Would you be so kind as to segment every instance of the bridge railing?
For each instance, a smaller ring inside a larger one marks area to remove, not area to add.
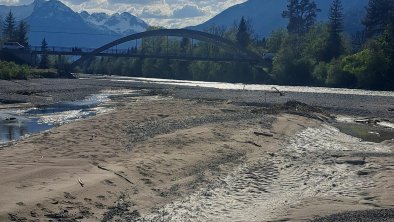
[[[66,47],[52,46],[48,46],[46,50],[48,52],[65,52],[69,53],[76,52],[89,53],[95,50],[94,48],[90,48],[72,47]],[[104,51],[101,53],[110,54],[135,54],[136,52],[130,49],[115,49],[111,48]],[[42,47],[40,46],[31,46],[30,49],[30,51],[35,52],[43,52]]]
[[[91,52],[95,50],[94,48],[88,48],[72,47],[68,47],[52,46],[48,46],[46,50],[46,51],[51,52],[88,52],[86,53]],[[41,46],[31,46],[30,49],[31,51],[38,52],[43,52],[43,50]]]
[[[210,58],[214,59],[217,58],[233,60],[238,59],[245,59],[244,55],[236,53],[232,53],[226,52],[227,53],[213,51],[208,53],[210,55],[202,55],[197,52],[197,53],[192,50],[189,52],[170,52],[172,51],[163,52],[159,55],[153,52],[147,52],[143,50],[135,50],[135,48],[123,49],[114,48],[110,48],[101,52],[99,55],[106,55],[123,56],[127,57],[128,55],[133,56],[138,56],[142,57],[145,56],[149,57],[155,55],[163,57],[165,56],[172,57],[192,58]],[[47,46],[47,52],[61,55],[62,53],[70,55],[81,55],[92,52],[96,49],[92,48],[68,47],[52,46]],[[37,54],[42,54],[44,53],[41,46],[31,46],[29,50]]]

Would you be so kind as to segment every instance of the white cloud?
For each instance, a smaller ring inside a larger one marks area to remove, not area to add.
[[[222,11],[231,6],[237,4],[247,1],[248,0],[60,0],[64,3],[76,11],[81,11],[85,10],[89,12],[105,12],[110,14],[118,12],[129,12],[137,16],[146,21],[151,25],[175,28],[179,28],[192,25],[196,25],[205,21],[211,18]],[[32,2],[34,0],[0,0],[0,4],[13,5],[24,4]]]
[[[173,11],[172,17],[175,18],[190,18],[204,16],[205,14],[205,12],[196,6],[194,5],[186,5],[182,7]]]

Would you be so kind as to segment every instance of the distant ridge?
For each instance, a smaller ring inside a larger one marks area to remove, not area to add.
[[[210,26],[215,25],[228,27],[239,21],[242,16],[251,20],[251,23],[256,33],[262,36],[267,36],[274,30],[281,28],[285,28],[288,21],[282,18],[281,14],[286,8],[288,0],[249,0],[249,1],[230,7],[217,15],[213,18],[199,25],[187,28],[199,30],[207,30]],[[365,14],[365,8],[368,4],[368,0],[343,0],[342,3],[344,8],[345,24],[345,30],[350,33],[353,33],[362,29],[361,19]],[[315,0],[317,7],[323,11],[318,14],[317,21],[327,21],[329,9],[332,2],[332,0]]]

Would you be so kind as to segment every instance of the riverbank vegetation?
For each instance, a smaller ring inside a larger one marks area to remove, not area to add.
[[[316,22],[316,17],[320,12],[319,6],[312,0],[288,0],[288,6],[283,9],[282,16],[288,20],[287,28],[274,31],[270,36],[263,38],[255,33],[250,21],[243,17],[231,27],[211,26],[206,32],[219,36],[260,55],[267,60],[265,64],[251,64],[247,62],[237,61],[223,62],[213,60],[217,58],[237,58],[237,53],[219,46],[187,38],[165,37],[152,37],[130,42],[120,46],[127,49],[127,53],[135,53],[146,58],[123,58],[97,57],[86,62],[77,68],[76,72],[133,76],[190,80],[290,85],[338,87],[384,90],[394,90],[394,1],[384,0],[370,0],[363,19],[364,31],[351,34],[344,32],[344,15],[341,0],[332,0],[328,22]],[[27,23],[21,22],[17,27],[11,11],[3,24],[3,40],[21,42],[28,47],[28,40],[26,35],[28,28]],[[53,68],[69,71],[69,63],[74,60],[63,56],[55,57],[44,55],[39,64],[39,68]],[[194,61],[188,57],[214,58],[210,61]],[[185,58],[180,60],[167,59],[168,56]],[[149,55],[161,55],[163,58],[149,58]],[[46,48],[47,44],[44,38],[42,47]],[[14,73],[0,76],[16,76]],[[17,70],[26,70],[24,66]],[[150,27],[154,29],[159,27]]]
[[[341,0],[334,0],[330,10],[329,23],[314,24],[313,19],[318,12],[317,7],[312,1],[289,1],[288,9],[282,14],[290,20],[287,30],[282,30],[272,34],[268,39],[268,43],[275,46],[267,49],[276,53],[273,63],[273,77],[279,84],[328,86],[337,87],[351,87],[373,89],[393,89],[394,79],[393,72],[394,56],[394,34],[393,30],[394,20],[394,1],[370,0],[364,20],[365,31],[356,35],[351,38],[344,32]],[[308,5],[304,7],[303,3]],[[294,11],[300,14],[293,13]]]
[[[18,65],[13,62],[10,62],[0,61],[0,79],[8,79],[6,80],[15,79],[26,79],[26,76],[30,74],[30,67],[29,67],[25,65]]]
[[[159,59],[99,58],[92,60],[80,67],[80,72],[162,78],[252,83],[271,83],[287,85],[321,86],[392,90],[394,86],[394,2],[385,0],[370,0],[363,23],[366,30],[351,35],[344,32],[344,21],[341,0],[332,0],[328,21],[316,23],[316,17],[320,10],[313,0],[289,0],[287,7],[281,15],[288,20],[287,29],[278,29],[266,38],[260,38],[255,34],[247,19],[241,18],[240,22],[229,28],[214,26],[205,31],[228,39],[242,47],[246,48],[262,55],[270,55],[271,64],[265,64],[264,68],[241,62],[222,62],[182,61]],[[152,54],[194,56],[232,56],[217,46],[184,38],[182,39],[159,37],[144,39],[137,45],[128,49],[143,54]]]
[[[58,78],[60,77],[56,69],[41,69],[33,68],[29,66],[25,65],[19,65],[13,62],[1,61],[0,62],[0,79],[6,80],[10,80],[17,79],[22,80],[34,78]]]

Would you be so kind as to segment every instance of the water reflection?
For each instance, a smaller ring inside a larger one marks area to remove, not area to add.
[[[53,127],[54,127],[54,125],[38,123],[38,118],[34,118],[30,119],[21,117],[11,117],[13,118],[8,118],[0,120],[0,144],[5,144],[11,141],[13,141],[17,140],[26,135],[29,134],[35,133],[47,130]]]

